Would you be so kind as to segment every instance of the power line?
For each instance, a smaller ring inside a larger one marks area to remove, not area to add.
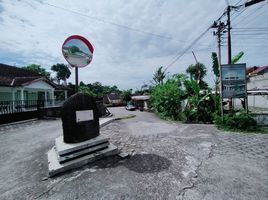
[[[264,29],[268,29],[268,27],[240,27],[242,28],[238,27],[233,28],[234,30],[239,29],[260,29],[260,30]]]
[[[255,35],[253,36],[262,35],[268,35],[267,33],[234,33],[231,35]]]
[[[183,53],[180,53],[177,57],[176,56],[174,60],[169,63],[165,69],[166,70],[176,62],[188,51],[193,47],[191,46],[194,46],[205,34],[209,31],[211,26],[202,33],[191,43],[190,44],[190,45],[185,48],[182,52]]]
[[[243,20],[248,19],[248,16],[253,15],[255,15],[257,12],[258,11],[262,9],[267,3],[265,3],[259,7],[256,8],[243,17],[241,20],[233,24],[234,26],[242,22]],[[242,14],[242,12],[243,12],[247,9],[245,9],[238,15]],[[233,23],[235,21],[237,17],[233,19]]]
[[[162,35],[146,31],[144,31],[140,29],[135,28],[125,25],[120,24],[115,22],[110,21],[100,18],[85,14],[81,13],[80,12],[69,9],[52,4],[44,2],[39,2],[40,4],[44,4],[54,8],[62,10],[66,12],[67,12],[84,17],[103,23],[119,27],[119,28],[126,29],[130,31],[138,32],[139,33],[149,35],[160,38],[164,39],[169,40],[175,41],[181,43],[185,43],[185,41],[179,40],[177,40],[169,36]]]
[[[235,6],[239,5],[242,0],[239,0],[235,5],[237,5]]]

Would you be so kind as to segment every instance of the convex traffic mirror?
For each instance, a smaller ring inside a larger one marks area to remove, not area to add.
[[[69,64],[73,67],[84,67],[88,65],[92,60],[94,48],[93,47],[87,39],[81,36],[77,35],[72,35],[65,40],[62,46],[62,52],[64,57]]]

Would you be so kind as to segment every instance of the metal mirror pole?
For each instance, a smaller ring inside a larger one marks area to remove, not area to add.
[[[75,91],[77,94],[79,89],[78,86],[79,88],[78,83],[78,67],[75,67]]]

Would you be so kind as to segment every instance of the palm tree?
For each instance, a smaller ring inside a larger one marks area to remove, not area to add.
[[[59,84],[61,79],[63,82],[64,80],[64,84],[67,85],[67,83],[66,82],[69,77],[70,77],[71,73],[67,65],[63,64],[59,64],[59,63],[57,64],[52,66],[51,69],[51,70],[56,72],[56,78]]]
[[[207,84],[203,79],[206,75],[207,71],[205,65],[201,63],[197,62],[198,63],[189,65],[187,69],[186,70],[186,71],[190,76],[191,79],[196,81],[199,85],[201,89],[206,89],[208,85]]]
[[[156,85],[161,84],[163,84],[163,82],[165,78],[167,73],[166,74],[166,70],[163,70],[163,66],[162,66],[158,68],[155,72],[153,76],[153,81],[154,81]]]

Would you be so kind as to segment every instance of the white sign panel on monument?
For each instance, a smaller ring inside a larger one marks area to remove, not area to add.
[[[80,111],[76,111],[76,120],[77,124],[78,122],[89,121],[94,119],[93,112],[93,110],[82,110]]]

